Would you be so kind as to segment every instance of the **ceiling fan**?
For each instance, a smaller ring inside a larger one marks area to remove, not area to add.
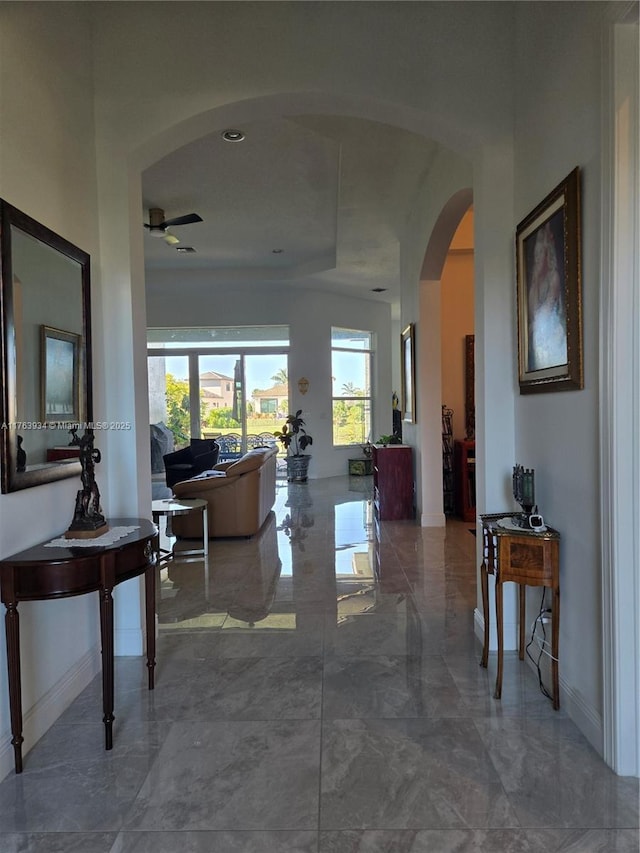
[[[196,213],[192,213],[166,220],[164,210],[157,208],[149,208],[149,223],[144,223],[144,227],[148,229],[151,236],[161,238],[170,245],[175,245],[181,241],[168,231],[169,228],[203,221],[201,217]]]

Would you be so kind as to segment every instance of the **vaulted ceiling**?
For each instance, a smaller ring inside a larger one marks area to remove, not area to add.
[[[261,121],[235,128],[245,135],[241,142],[227,142],[220,131],[195,140],[163,158],[143,173],[143,221],[148,222],[148,208],[162,208],[166,220],[196,211],[204,221],[168,229],[181,243],[172,246],[145,231],[145,265],[151,281],[155,270],[172,270],[180,277],[196,269],[213,283],[287,281],[292,285],[393,302],[399,299],[399,240],[421,193],[427,192],[427,179],[438,145],[428,139],[390,126],[356,118],[320,115]],[[193,253],[176,250],[194,248]]]

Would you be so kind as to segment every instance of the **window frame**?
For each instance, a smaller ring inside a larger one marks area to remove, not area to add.
[[[365,410],[368,401],[369,416],[368,433],[364,441],[371,441],[371,436],[374,420],[374,395],[373,388],[375,341],[375,334],[372,330],[360,329],[354,329],[338,326],[331,326],[331,400],[332,422],[332,448],[337,449],[353,447],[355,443],[335,443],[335,428],[333,416],[335,402],[340,401],[348,403],[359,402],[365,402]],[[333,357],[335,352],[341,352],[368,356],[368,363],[364,372],[368,374],[369,384],[368,393],[362,396],[333,395],[333,386],[334,364]],[[362,349],[358,348],[334,345],[333,340],[335,331],[344,332],[353,332],[368,336],[368,346]]]

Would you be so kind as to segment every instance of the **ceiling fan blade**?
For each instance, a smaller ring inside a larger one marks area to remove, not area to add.
[[[189,214],[167,220],[162,223],[163,228],[181,225],[184,225],[203,221],[201,217],[196,213]]]

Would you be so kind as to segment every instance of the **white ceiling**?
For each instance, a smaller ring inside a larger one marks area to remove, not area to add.
[[[196,211],[204,222],[169,229],[180,241],[179,247],[193,246],[196,254],[184,254],[145,231],[145,263],[150,280],[154,270],[205,270],[210,279],[221,283],[275,281],[395,302],[399,297],[399,241],[419,194],[425,191],[426,180],[438,146],[421,136],[371,121],[333,116],[307,116],[257,122],[243,126],[244,142],[226,143],[218,132],[197,140],[167,156],[142,173],[143,221],[148,222],[148,207],[160,207],[169,219]],[[383,294],[372,293],[373,288],[387,288]]]

